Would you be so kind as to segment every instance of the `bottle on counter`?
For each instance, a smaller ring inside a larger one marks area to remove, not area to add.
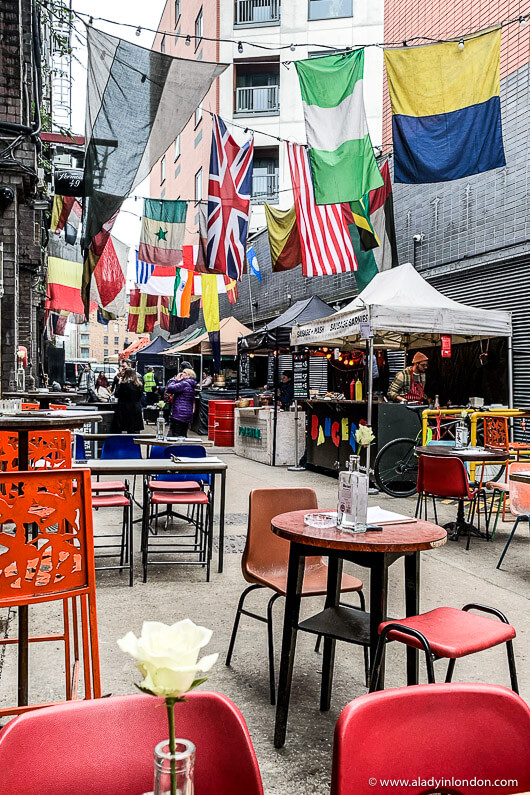
[[[363,397],[363,390],[362,383],[360,379],[357,379],[355,383],[355,400],[358,401],[362,401]]]
[[[455,449],[461,449],[467,447],[469,443],[469,430],[467,426],[464,418],[465,414],[461,418],[455,430]]]
[[[369,479],[367,474],[360,471],[360,455],[350,455],[347,470],[339,472],[338,487],[337,526],[345,532],[358,533],[365,532],[367,527],[367,515]]]
[[[165,423],[162,409],[157,417],[156,428],[156,440],[163,440],[165,435]]]
[[[440,409],[440,406],[439,395],[435,395],[433,407],[435,410]]]

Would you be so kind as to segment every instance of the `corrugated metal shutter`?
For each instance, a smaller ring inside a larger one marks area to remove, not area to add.
[[[512,311],[513,340],[514,392],[514,405],[524,407],[530,406],[530,260],[519,263],[506,263],[471,271],[462,271],[427,280],[445,295],[455,300],[479,308]]]
[[[387,358],[388,362],[389,374],[390,381],[392,381],[396,374],[401,371],[405,367],[406,363],[405,352],[403,351],[387,351]]]

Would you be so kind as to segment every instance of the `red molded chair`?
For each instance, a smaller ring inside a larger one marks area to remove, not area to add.
[[[387,795],[391,791],[413,795],[432,792],[459,793],[465,795],[492,792],[502,795],[530,791],[530,709],[522,699],[511,691],[498,685],[462,683],[426,685],[394,689],[361,696],[347,705],[341,714],[335,728],[331,793],[335,795]],[[482,786],[476,782],[487,780],[496,784]]]
[[[466,468],[464,464],[457,456],[442,456],[420,455],[418,466],[418,475],[417,488],[418,498],[415,517],[422,516],[422,506],[427,520],[427,498],[432,496],[435,522],[438,523],[435,498],[447,498],[459,500],[459,510],[463,512],[463,504],[466,500],[470,505],[470,509],[467,524],[468,528],[466,550],[470,547],[471,529],[476,514],[480,530],[480,510],[476,510],[481,496],[483,500],[486,529],[486,539],[489,531],[488,514],[486,499],[486,492],[484,488],[470,489]]]
[[[98,795],[137,795],[153,790],[153,751],[156,745],[168,736],[167,716],[163,700],[142,694],[104,698],[90,702],[68,703],[24,715],[12,721],[0,734],[0,768],[2,772],[2,791],[11,795],[26,795],[30,792],[42,795]],[[192,741],[196,747],[195,774],[195,795],[264,795],[258,764],[246,724],[238,708],[224,695],[207,692],[195,692],[186,695],[186,701],[175,705],[176,735]]]
[[[397,641],[424,651],[426,660],[429,683],[435,683],[433,660],[444,658],[449,659],[446,677],[446,682],[451,682],[456,659],[505,643],[507,650],[508,662],[512,689],[518,694],[518,686],[516,668],[512,642],[517,633],[502,612],[492,607],[471,603],[460,609],[449,607],[437,608],[426,613],[402,619],[382,622],[379,627],[380,636],[373,664],[370,691],[378,690],[381,660],[386,641]],[[497,617],[500,621],[468,612],[472,610],[477,610]]]

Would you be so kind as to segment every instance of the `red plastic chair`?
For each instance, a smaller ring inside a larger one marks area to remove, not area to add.
[[[489,538],[488,514],[485,489],[479,488],[472,490],[469,485],[467,473],[464,463],[455,456],[442,456],[420,455],[418,466],[417,492],[418,497],[415,517],[421,516],[424,508],[425,519],[427,519],[427,498],[432,497],[434,511],[435,523],[438,523],[435,498],[447,498],[459,500],[459,516],[463,521],[463,502],[468,502],[470,506],[467,524],[468,528],[466,550],[470,549],[470,531],[476,514],[480,530],[480,511],[476,507],[482,496],[486,528],[486,538]]]
[[[21,405],[21,410],[24,411],[39,410],[40,408],[40,403],[32,403],[22,402]]]
[[[511,685],[512,689],[518,694],[518,683],[512,642],[516,635],[516,631],[502,612],[492,607],[471,603],[460,609],[449,607],[440,607],[422,614],[401,619],[382,622],[378,628],[380,635],[372,669],[370,691],[378,690],[381,663],[385,642],[390,641],[397,641],[425,652],[429,683],[435,683],[433,660],[444,658],[449,660],[445,683],[451,682],[456,659],[506,643]],[[495,616],[498,620],[468,612],[472,610]]]
[[[139,694],[106,698],[90,702],[68,703],[24,715],[12,721],[0,734],[0,768],[2,772],[2,792],[11,795],[26,795],[30,792],[42,795],[100,795],[107,793],[114,795],[139,795],[153,790],[153,751],[156,745],[168,736],[167,716],[163,700]],[[188,693],[185,702],[175,704],[176,735],[194,742],[196,749],[195,774],[195,795],[264,795],[258,763],[245,722],[239,710],[226,696],[208,692]]]
[[[65,404],[51,404],[51,402],[49,406],[50,410],[67,410],[68,406]]]
[[[388,690],[359,697],[347,705],[341,714],[335,728],[331,793],[335,795],[387,795],[392,792],[414,795],[432,792],[459,793],[470,795],[493,791],[499,795],[530,790],[530,709],[522,699],[511,691],[498,685],[465,683],[425,685]],[[489,780],[499,784],[479,786],[477,780]],[[407,785],[388,784],[392,781],[407,781]]]

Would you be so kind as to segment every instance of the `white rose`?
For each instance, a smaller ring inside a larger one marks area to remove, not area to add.
[[[374,441],[375,437],[370,426],[360,425],[355,434],[355,438],[358,444],[362,446],[366,446],[370,445],[372,441]]]
[[[159,622],[147,621],[143,623],[141,637],[137,638],[133,632],[129,632],[121,639],[117,641],[121,650],[129,654],[137,660],[137,666],[144,677],[140,687],[154,695],[166,698],[177,698],[192,688],[197,672],[208,672],[217,660],[218,654],[207,655],[198,661],[199,650],[210,641],[212,634],[211,630],[194,624],[191,620],[185,619],[170,626]]]

